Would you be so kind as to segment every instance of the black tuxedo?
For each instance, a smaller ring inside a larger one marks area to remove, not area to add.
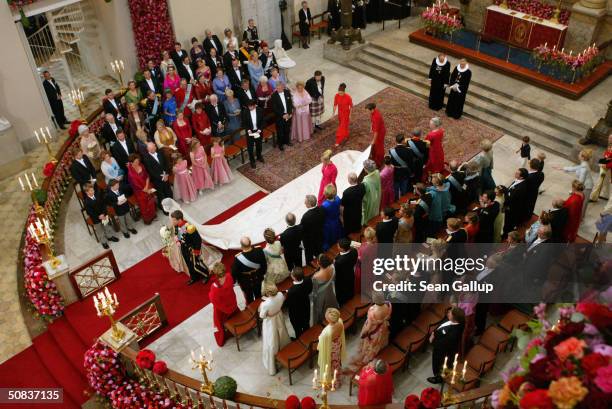
[[[365,192],[365,187],[360,183],[356,185],[351,186],[344,190],[341,200],[344,230],[346,234],[355,233],[360,231],[362,226],[362,203]]]
[[[107,214],[106,203],[101,194],[97,192],[92,199],[86,194],[83,195],[83,201],[85,210],[87,214],[92,220],[93,224],[97,224],[101,223],[99,216]]]
[[[249,85],[249,90],[251,95],[250,99],[246,92],[242,87],[240,87],[235,91],[235,94],[243,108],[246,108],[251,100],[257,100],[255,88],[251,85]],[[261,125],[262,125],[263,128],[263,122]]]
[[[376,232],[377,242],[383,244],[390,244],[394,242],[394,237],[398,227],[398,218],[393,217],[388,221],[382,221],[376,224]]]
[[[305,12],[303,8],[301,8],[298,13],[299,23],[300,37],[308,37],[310,34],[310,27],[312,24],[312,17],[311,12],[308,7]]]
[[[336,276],[335,281],[335,287],[336,297],[339,305],[342,305],[349,301],[354,295],[355,281],[355,268],[358,258],[357,250],[351,247],[346,254],[339,253],[334,260],[334,264]]]
[[[312,291],[312,282],[310,278],[304,278],[301,282],[295,283],[289,288],[283,305],[288,311],[290,321],[294,329],[296,338],[300,338],[298,337],[309,328],[310,314],[310,294]]]
[[[415,234],[414,243],[421,243],[425,242],[429,228],[429,207],[432,203],[432,196],[428,193],[427,193],[419,198],[424,202],[424,206],[417,204],[414,209],[414,228]]]
[[[563,207],[562,208],[550,211],[551,223],[550,222],[552,233],[551,241],[555,243],[563,243],[563,234],[565,226],[568,220],[568,212],[567,208]]]
[[[259,107],[255,107],[256,115],[256,123],[253,122],[249,108],[243,108],[241,114],[241,127],[247,131],[247,147],[249,158],[251,165],[255,165],[255,157],[260,160],[262,160],[262,134],[264,125],[263,120],[263,109]],[[258,137],[250,136],[249,132],[255,133],[253,132],[260,131]]]
[[[432,357],[432,368],[434,376],[440,375],[443,363],[445,357],[447,357],[449,363],[452,363],[455,355],[459,350],[460,345],[464,328],[464,324],[452,324],[440,328],[444,323],[434,330],[434,338],[432,344],[433,348]]]
[[[307,210],[302,217],[300,225],[302,230],[302,239],[305,251],[306,259],[306,263],[310,263],[315,258],[322,253],[323,239],[323,228],[325,217],[325,211],[320,207],[316,206]]]
[[[119,98],[115,97],[114,99],[115,105],[113,105],[109,99],[105,98],[103,102],[103,107],[105,114],[112,114],[115,118],[115,122],[123,122],[125,117],[125,113],[122,106]]]
[[[126,138],[125,143],[127,148],[127,152],[120,142],[117,140],[111,145],[110,150],[112,155],[115,159],[119,165],[124,171],[127,175],[127,169],[128,157],[136,151],[132,142],[132,141]]]
[[[43,80],[43,86],[48,100],[53,114],[58,126],[62,127],[68,122],[65,116],[63,102],[61,98],[61,89],[53,77],[48,80]]]
[[[302,251],[301,247],[302,235],[300,225],[286,227],[288,228],[282,233],[281,233],[279,238],[282,246],[284,255],[289,271],[292,271],[295,266],[302,267]]]
[[[406,146],[400,143],[390,150],[389,154],[391,158],[392,164],[394,167],[394,182],[397,186],[401,183],[408,183],[413,172],[413,152]],[[399,190],[395,187],[396,192]]]
[[[75,159],[72,163],[70,167],[70,172],[74,180],[82,186],[87,183],[92,181],[92,179],[96,179],[97,172],[92,163],[86,155],[83,155],[84,166]]]
[[[161,83],[155,78],[152,75],[151,80],[153,88],[150,87],[146,79],[143,79],[140,84],[141,92],[142,90],[143,97],[146,97],[149,91],[152,91],[157,94],[162,94],[163,92]]]
[[[529,173],[526,181],[528,185],[528,190],[527,197],[529,209],[529,213],[533,214],[536,202],[539,194],[539,190],[540,186],[543,182],[545,177],[543,172],[539,171],[534,171],[536,172]]]
[[[545,240],[537,244],[529,245],[524,255],[524,263],[520,270],[523,277],[523,287],[539,300],[542,298],[542,289],[548,277],[548,274],[554,257],[558,256],[558,252],[554,250],[558,247],[554,245],[549,240]]]
[[[425,141],[418,139],[412,138],[407,142],[407,146],[413,151],[414,155],[414,166],[413,170],[415,183],[422,181],[423,166],[428,162],[428,158],[429,150],[428,146]]]
[[[467,194],[464,186],[465,176],[466,176],[464,172],[460,170],[452,171],[448,178],[449,184],[450,184],[449,189],[451,196],[451,202],[455,207],[455,212],[459,214],[463,214],[466,210],[468,205],[467,200]]]
[[[209,55],[207,55],[205,61],[206,65],[210,68],[212,75],[213,80],[219,67],[223,68],[223,63],[222,58],[218,55],[217,55],[213,58]]]
[[[219,130],[219,124],[225,125],[227,119],[227,115],[224,107],[222,104],[218,103],[217,107],[219,112],[210,104],[205,104],[205,110],[211,124],[211,132],[213,136],[220,136],[224,134],[224,127]]]
[[[271,51],[270,54],[271,57],[263,53],[262,53],[259,58],[262,63],[262,67],[264,67],[265,74],[269,77],[271,76],[271,69],[274,68],[279,68],[278,64],[274,55]],[[268,62],[271,65],[267,66]],[[268,60],[271,59],[271,61]]]
[[[505,205],[506,210],[505,212],[504,235],[518,227],[521,224],[529,219],[531,215],[529,212],[528,195],[528,184],[525,179],[521,182],[510,186],[508,190]]]
[[[120,185],[118,190],[118,194],[112,191],[112,189],[108,185],[105,197],[106,202],[108,206],[112,206],[118,216],[122,216],[128,214],[130,210],[129,204],[126,200],[123,204],[119,205],[118,201],[118,197],[121,195],[128,196],[128,194]]]
[[[167,172],[167,166],[163,154],[158,151],[157,154],[157,161],[148,151],[143,157],[143,162],[149,174],[152,183],[156,190],[156,195],[158,199],[158,205],[161,206],[161,201],[165,198],[172,197],[172,190],[168,180],[164,181],[162,179],[162,175]]]
[[[206,37],[202,42],[204,51],[208,54],[210,54],[210,49],[212,48],[216,48],[217,50],[217,54],[222,56],[223,52],[223,46],[217,35],[212,34],[210,38]]]
[[[234,260],[231,269],[232,276],[235,282],[238,282],[245,296],[246,302],[249,303],[261,297],[261,285],[267,270],[267,265],[265,255],[261,248],[254,247],[250,251],[239,253]],[[250,262],[259,266],[255,268],[244,264],[239,259],[244,257]]]
[[[314,77],[312,77],[306,81],[305,85],[305,89],[314,101],[315,100],[322,96],[323,96],[324,92],[325,84],[325,78],[323,75],[320,82],[321,84],[321,92],[319,92],[319,91],[316,80]]]
[[[277,142],[280,149],[282,150],[284,145],[290,143],[291,117],[286,120],[282,117],[285,113],[291,115],[293,111],[293,104],[291,94],[288,90],[284,91],[285,102],[284,106],[278,91],[273,93],[271,99],[272,109],[276,117],[276,124]]]
[[[242,81],[243,79],[247,79],[249,78],[248,74],[241,64],[239,68],[240,77],[236,72],[232,66],[225,72],[233,88],[235,93],[236,93],[240,90]],[[255,96],[254,92],[252,96]],[[252,84],[251,87],[252,89]]]
[[[232,54],[228,49],[223,56],[223,64],[225,68],[227,76],[228,75],[229,77],[229,75],[228,71],[232,70],[233,66],[232,61],[234,60],[238,60],[239,62],[239,54],[238,50],[234,50],[232,56]],[[240,66],[244,65],[241,62]]]
[[[105,121],[101,131],[102,137],[104,141],[105,144],[111,144],[117,140],[116,136],[117,132],[122,129],[122,125],[117,122],[115,122],[116,127],[117,125],[117,129],[118,130],[114,131],[109,122]]]
[[[178,66],[181,65],[184,58],[189,55],[186,50],[181,49],[180,52],[182,54],[177,53],[177,51],[173,49],[169,54],[174,63],[178,70]]]
[[[468,239],[468,235],[466,229],[461,228],[456,231],[449,234],[446,240],[447,244],[447,248],[446,253],[447,258],[451,259],[466,258],[466,251],[465,244]],[[445,282],[449,283],[453,279],[454,273],[450,272],[450,274],[443,273],[445,277]]]
[[[500,211],[500,205],[496,200],[489,206],[480,208],[478,211],[479,225],[479,229],[475,239],[475,243],[493,243],[494,237],[494,223]]]
[[[196,80],[195,67],[196,66],[191,63],[187,65],[191,69],[191,73],[190,75],[189,71],[185,65],[181,62],[176,68],[178,73],[181,78],[181,79],[185,79],[189,82],[193,81],[191,80]]]
[[[159,85],[163,84],[163,74],[160,67],[159,66],[155,66],[152,68],[148,68],[151,73],[152,79],[154,79]]]

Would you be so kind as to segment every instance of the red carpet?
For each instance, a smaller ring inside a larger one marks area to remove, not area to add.
[[[83,368],[83,354],[109,326],[108,320],[97,317],[91,297],[66,307],[64,316],[48,326],[48,331],[35,339],[32,346],[0,365],[0,386],[5,387],[62,387],[64,391],[64,405],[26,405],[33,408],[76,408],[88,398],[84,393],[87,386]],[[208,304],[208,285],[197,283],[191,286],[185,285],[189,278],[184,274],[178,274],[172,270],[160,250],[122,273],[121,278],[109,286],[110,291],[116,293],[120,303],[116,316],[122,316],[138,306],[158,292],[168,319],[168,325],[146,340],[143,345],[149,344]],[[259,191],[208,221],[204,224],[218,224],[228,219],[266,196],[266,192]],[[224,252],[223,263],[229,266],[236,251]],[[23,405],[17,405],[13,407],[26,407]]]

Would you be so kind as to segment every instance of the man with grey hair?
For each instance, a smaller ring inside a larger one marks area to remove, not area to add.
[[[343,191],[341,202],[341,219],[343,222],[344,230],[347,235],[353,233],[360,232],[362,225],[362,204],[365,193],[365,187],[359,182],[357,174],[351,171],[348,176],[349,187]]]
[[[383,360],[379,359],[375,359],[362,368],[357,378],[359,386],[358,393],[358,406],[379,405],[384,405],[392,402],[393,388],[394,390],[392,373],[388,368],[388,364]]]
[[[158,201],[158,207],[163,210],[167,216],[167,212],[160,206],[163,199],[173,197],[172,189],[169,182],[168,166],[164,157],[164,155],[157,151],[157,146],[152,142],[147,142],[147,153],[143,156],[142,161],[149,175],[155,189]]]
[[[325,213],[323,209],[317,206],[317,198],[313,195],[307,195],[305,198],[305,205],[308,210],[303,214],[300,225],[302,236],[302,241],[305,252],[306,260],[306,264],[311,264],[313,259],[322,253],[323,243],[323,228],[325,217]]]
[[[296,221],[296,216],[292,213],[288,213],[285,218],[287,226],[284,232],[280,234],[280,242],[282,246],[285,259],[289,271],[292,271],[294,267],[303,267],[301,242],[302,240],[301,227],[295,225]]]
[[[362,225],[367,225],[370,219],[371,219],[379,214],[381,195],[381,184],[380,173],[376,167],[376,163],[372,160],[368,159],[363,164],[364,168],[367,173],[362,182],[365,189],[365,193],[362,204],[362,219],[361,221]]]
[[[563,232],[565,228],[566,224],[568,220],[568,210],[564,206],[564,200],[560,198],[555,198],[552,203],[553,206],[549,213],[550,219],[550,225],[552,233],[551,241],[555,243],[563,243]]]
[[[427,163],[429,155],[429,149],[427,143],[421,139],[422,133],[421,129],[416,128],[411,131],[411,137],[407,141],[407,145],[411,150],[414,155],[413,179],[410,183],[414,184],[422,181],[423,167]]]
[[[217,35],[213,34],[210,29],[205,29],[205,37],[202,43],[204,50],[207,54],[210,54],[210,49],[215,48],[218,56],[223,55],[223,48],[222,44]]]
[[[247,304],[261,297],[261,289],[263,280],[267,270],[267,265],[265,255],[263,251],[260,247],[253,247],[249,237],[242,237],[240,240],[241,252],[236,255],[231,268],[232,277],[240,286],[244,294]]]

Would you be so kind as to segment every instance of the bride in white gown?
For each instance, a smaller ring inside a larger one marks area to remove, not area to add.
[[[206,239],[203,230],[203,225],[197,222],[186,213],[176,201],[170,198],[162,199],[162,206],[164,210],[170,214],[176,210],[180,210],[183,214],[184,220],[195,226],[203,240],[203,244]],[[201,257],[203,262],[210,271],[216,262],[221,262],[222,258],[222,253],[213,247],[208,245],[202,244],[201,251]]]
[[[262,302],[259,308],[259,315],[262,320],[262,359],[264,367],[268,370],[269,375],[275,375],[277,371],[275,357],[278,351],[290,342],[290,340],[286,326],[282,306],[284,301],[284,297],[273,283],[266,283],[263,292]]]

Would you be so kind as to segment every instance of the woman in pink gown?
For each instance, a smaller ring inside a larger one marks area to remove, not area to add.
[[[301,142],[310,139],[313,129],[313,125],[310,112],[310,106],[312,99],[305,89],[304,83],[300,81],[296,85],[296,91],[292,94],[293,99],[294,111],[291,133],[291,140],[295,142]]]
[[[214,189],[214,184],[211,175],[206,153],[199,140],[194,138],[191,143],[191,148],[190,155],[192,166],[192,176],[194,183],[196,189],[201,192],[205,189]]]
[[[175,200],[181,200],[186,203],[189,203],[195,201],[197,197],[197,191],[195,187],[193,179],[189,171],[187,161],[178,153],[172,156],[176,159],[174,159],[173,171],[174,177],[174,196]]]
[[[232,178],[232,173],[227,160],[224,155],[224,146],[220,144],[220,138],[213,138],[213,145],[211,148],[211,154],[212,158],[211,169],[212,177],[214,184],[225,184],[229,182]]]
[[[339,125],[336,134],[336,141],[335,146],[338,146],[348,138],[349,134],[350,117],[353,106],[351,95],[345,93],[346,88],[346,84],[342,83],[338,89],[338,93],[335,95],[334,102],[333,114],[339,113],[338,114]]]
[[[380,172],[382,196],[381,194],[381,203],[380,207],[382,211],[383,210],[394,202],[394,166],[393,168],[391,157],[387,155],[388,156],[384,156],[384,166]]]
[[[444,130],[441,126],[441,120],[437,116],[431,119],[429,124],[431,131],[427,134],[425,139],[429,142],[429,157],[427,162],[425,175],[436,173],[444,173],[445,166],[444,163],[445,160],[443,146]]]
[[[326,150],[323,154],[321,158],[322,164],[322,177],[319,190],[318,197],[318,204],[321,205],[325,199],[324,190],[326,185],[331,184],[336,188],[336,179],[338,171],[335,165],[331,162],[332,150]]]
[[[184,116],[184,112],[178,110],[176,120],[173,124],[172,127],[177,137],[177,147],[182,156],[189,161],[189,149],[193,135],[192,130],[190,123],[186,120]]]
[[[169,65],[167,71],[163,84],[164,90],[170,90],[174,92],[180,85],[180,76],[176,73],[176,69],[173,65]]]

